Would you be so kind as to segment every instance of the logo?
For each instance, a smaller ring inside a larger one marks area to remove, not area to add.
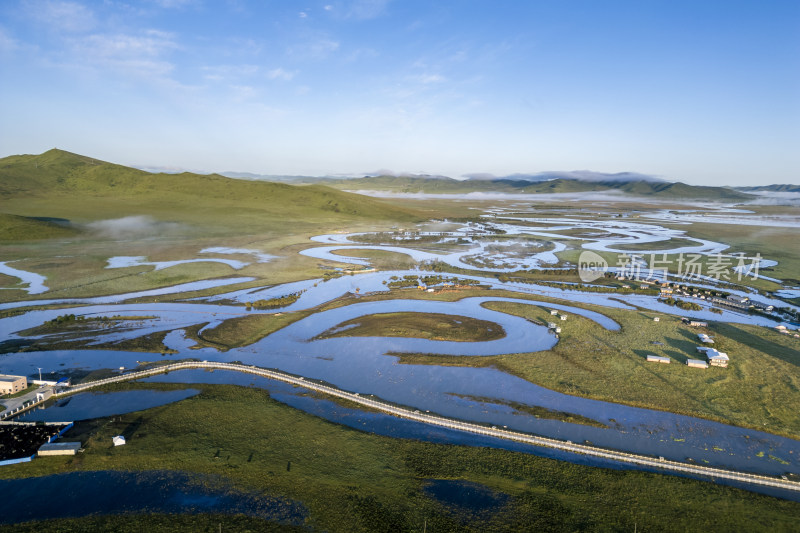
[[[594,281],[604,276],[604,275],[608,270],[608,264],[606,260],[595,252],[589,251],[584,251],[579,255],[578,268],[578,274],[580,279],[586,283]]]

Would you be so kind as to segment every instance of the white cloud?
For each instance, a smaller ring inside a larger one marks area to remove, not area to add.
[[[268,78],[272,80],[290,81],[295,76],[296,72],[290,72],[283,69],[279,67],[271,70],[266,73]]]
[[[247,85],[232,85],[230,87],[233,93],[233,97],[234,101],[239,102],[254,100],[259,94],[258,90],[254,87]]]
[[[338,50],[340,45],[338,41],[331,40],[326,38],[316,40],[297,45],[291,46],[287,52],[293,56],[315,59],[323,59],[327,57],[332,53]]]
[[[240,65],[224,65],[204,66],[201,70],[206,73],[202,76],[209,81],[218,81],[251,77],[259,72],[260,68],[256,65],[246,64]]]
[[[307,16],[308,16],[306,12],[299,12],[298,16],[301,18],[307,18]]]
[[[196,0],[151,0],[163,8],[181,8],[188,5],[193,4]]]
[[[156,77],[165,77],[173,70],[174,66],[162,57],[178,47],[171,34],[155,30],[149,30],[140,35],[118,34],[94,34],[72,41],[72,51],[77,61],[87,65],[113,69],[137,76]]]
[[[27,11],[33,18],[46,25],[49,30],[60,32],[75,33],[87,31],[96,26],[96,20],[92,11],[83,5],[75,2],[50,0],[28,0],[25,4]]]
[[[340,0],[330,4],[324,5],[323,9],[333,14],[335,17],[343,19],[368,20],[377,18],[385,14],[388,5],[391,0]]]
[[[363,20],[376,18],[383,15],[390,0],[353,0],[346,12],[348,17]]]
[[[19,46],[18,42],[12,37],[8,33],[4,28],[0,27],[0,53],[9,53],[17,49]]]
[[[438,74],[421,74],[412,77],[412,80],[418,83],[425,84],[433,84],[442,83],[448,80],[443,76]]]

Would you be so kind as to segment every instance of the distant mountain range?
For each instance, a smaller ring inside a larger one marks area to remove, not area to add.
[[[800,193],[800,185],[782,184],[774,184],[774,185],[742,187],[737,187],[734,189],[745,192],[767,192],[790,193]]]
[[[614,191],[635,196],[669,199],[689,199],[735,201],[745,201],[754,198],[751,194],[724,187],[695,186],[652,179],[636,179],[629,175],[614,175],[609,179],[602,179],[599,174],[588,180],[571,177],[556,177],[551,173],[547,178],[542,177],[536,181],[518,178],[478,179],[457,180],[449,178],[438,178],[395,176],[381,176],[352,179],[326,180],[326,186],[347,190],[363,190],[405,193],[452,193],[487,192],[536,194],[559,193],[576,193]]]
[[[484,173],[469,174],[460,180],[438,175],[407,175],[379,174],[360,177],[344,177],[276,176],[228,172],[222,174],[232,177],[247,179],[309,184],[320,183],[337,189],[353,191],[372,191],[396,193],[460,194],[474,192],[489,192],[517,194],[579,193],[613,191],[634,196],[653,197],[664,199],[684,199],[734,201],[746,201],[755,198],[747,188],[695,186],[677,182],[670,182],[657,177],[631,172],[615,173],[611,174],[589,171],[552,171],[535,174],[516,174],[500,177]]]

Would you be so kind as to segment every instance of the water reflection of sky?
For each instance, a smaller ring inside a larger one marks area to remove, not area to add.
[[[289,500],[262,494],[241,492],[223,484],[219,478],[208,479],[202,476],[170,471],[103,471],[71,472],[47,476],[0,480],[0,523],[12,524],[34,520],[43,520],[103,514],[152,513],[177,514],[196,513],[244,514],[299,527],[308,513],[302,504]]]
[[[201,392],[195,388],[169,391],[153,390],[132,390],[112,392],[85,392],[59,399],[46,407],[30,410],[14,420],[25,422],[41,421],[54,422],[75,421],[119,415],[176,402],[195,395]]]

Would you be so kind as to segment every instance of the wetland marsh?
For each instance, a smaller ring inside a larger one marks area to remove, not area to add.
[[[653,223],[613,222],[614,236],[588,233],[609,223],[578,218],[497,216],[497,208],[492,216],[465,223],[447,223],[447,231],[429,231],[425,224],[412,229],[297,236],[294,244],[261,248],[248,244],[217,247],[205,239],[193,256],[109,256],[105,264],[123,275],[180,274],[147,282],[181,281],[121,294],[59,299],[44,293],[7,301],[0,324],[3,372],[30,375],[40,366],[53,376],[101,376],[119,367],[130,369],[153,363],[189,359],[232,361],[282,370],[391,402],[460,419],[503,426],[540,435],[677,460],[779,476],[800,471],[800,421],[791,406],[800,382],[798,347],[791,336],[772,333],[772,324],[792,324],[784,319],[725,310],[711,312],[710,302],[697,299],[697,311],[683,312],[660,301],[658,295],[607,276],[585,286],[575,277],[574,252],[588,248],[605,254],[633,246],[669,256],[690,253],[717,254],[729,245],[705,240],[688,241],[683,231],[662,229]],[[364,431],[443,444],[504,447],[490,439],[423,431],[391,417],[330,406],[264,383],[271,396],[297,409]],[[730,368],[697,371],[682,364],[694,352],[693,331],[679,321],[686,316],[710,321],[707,331],[735,355]],[[210,376],[185,371],[147,380],[162,383],[207,383]],[[526,452],[594,466],[614,465],[528,448]],[[196,280],[198,265],[229,269],[228,276]],[[655,368],[644,357],[655,352],[671,357],[674,364]],[[286,266],[295,265],[298,252],[309,275],[299,271],[287,279]],[[73,315],[83,318],[80,330],[55,319]],[[283,271],[274,284],[254,267]],[[776,297],[760,293],[758,300],[796,309]],[[217,371],[212,383],[244,383]],[[710,279],[692,282],[704,289],[720,290]],[[725,283],[725,291],[748,293],[746,282],[736,288]],[[402,270],[374,268],[378,265],[402,265]],[[413,280],[391,289],[394,280]]]

